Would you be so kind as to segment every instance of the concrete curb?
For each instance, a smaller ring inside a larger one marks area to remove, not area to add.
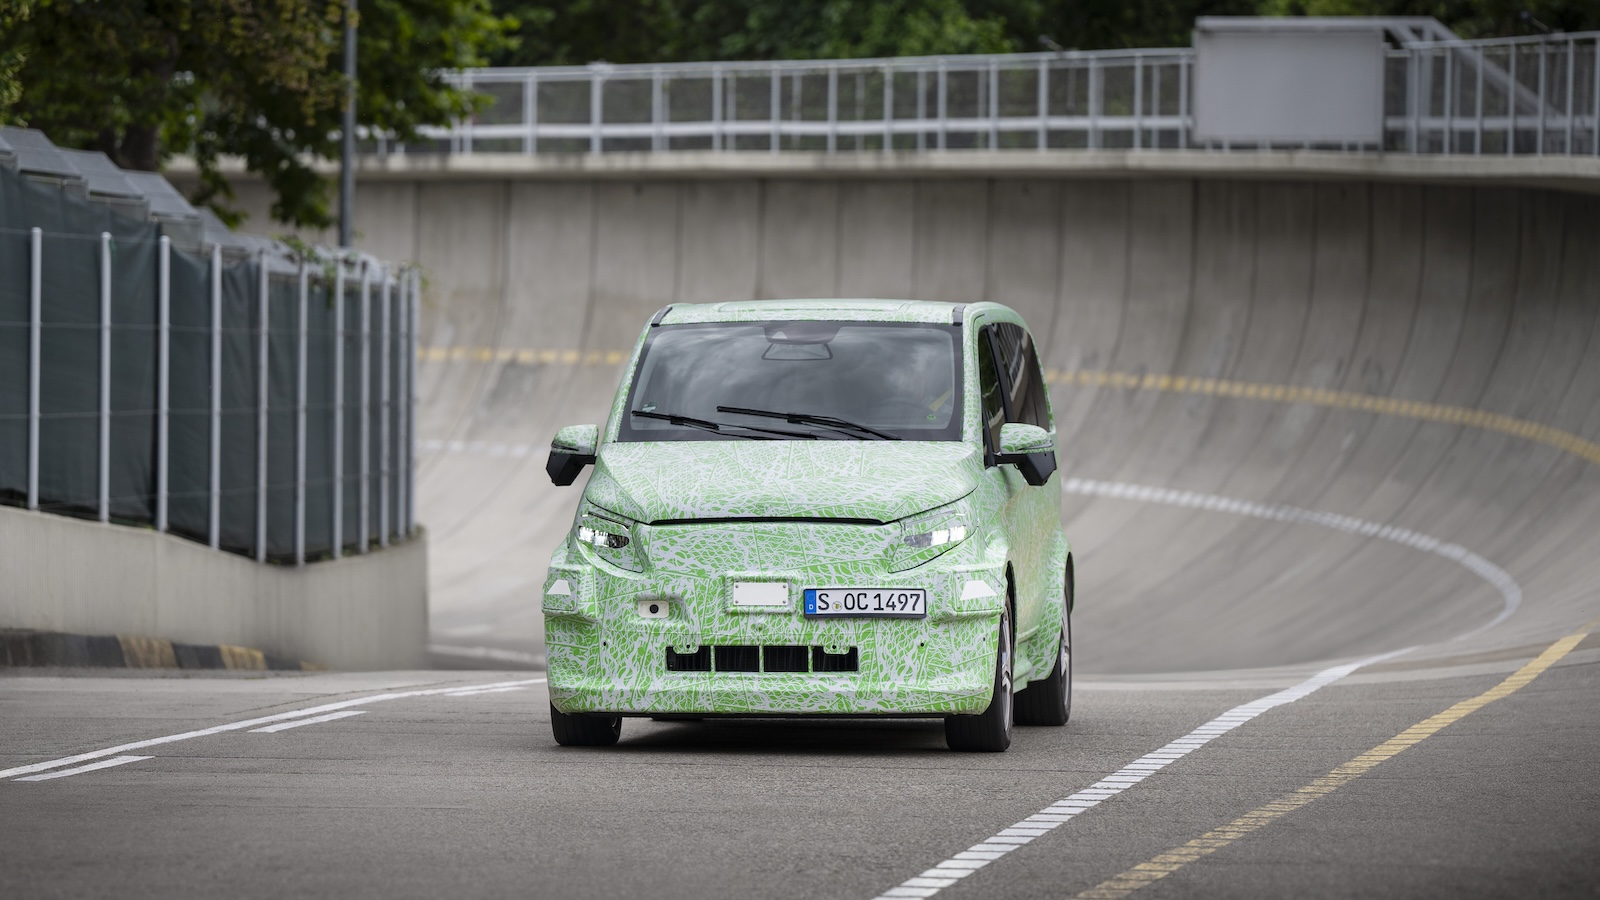
[[[229,645],[203,645],[179,643],[164,639],[129,635],[82,635],[20,629],[0,629],[0,667],[82,667],[105,668],[210,669],[245,671],[322,671],[326,668],[316,664],[277,657],[256,649]]]

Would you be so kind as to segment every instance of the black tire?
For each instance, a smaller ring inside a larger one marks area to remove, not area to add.
[[[621,717],[590,714],[568,714],[560,712],[551,704],[550,709],[553,735],[557,743],[563,746],[608,746],[616,744],[620,737]]]
[[[1014,652],[1009,609],[1002,611],[1000,624],[993,692],[990,704],[981,715],[950,716],[944,720],[947,745],[951,750],[966,752],[1004,752],[1011,743],[1013,715],[1012,664]]]
[[[1070,616],[1066,616],[1063,623],[1055,666],[1047,679],[1031,683],[1017,694],[1015,708],[1016,723],[1020,725],[1051,726],[1063,726],[1069,721],[1071,708],[1072,668]]]

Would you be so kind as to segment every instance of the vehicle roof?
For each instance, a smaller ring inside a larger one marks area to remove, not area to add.
[[[999,305],[985,302],[968,304],[945,302],[887,299],[784,299],[696,304],[673,304],[658,322],[663,325],[727,322],[817,319],[863,321],[952,323],[955,308],[965,306],[976,312],[979,308],[1002,309]]]

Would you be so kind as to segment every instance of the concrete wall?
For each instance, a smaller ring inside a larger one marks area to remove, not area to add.
[[[1355,159],[1347,172],[1319,172],[1290,156],[1213,154],[1241,171],[979,172],[874,169],[852,172],[626,170],[625,161],[585,162],[569,171],[390,173],[364,183],[358,203],[366,246],[384,256],[420,259],[429,277],[423,344],[501,350],[626,350],[653,310],[667,303],[758,297],[868,295],[1010,303],[1029,319],[1049,368],[1179,376],[1339,390],[1497,412],[1600,440],[1600,196],[1507,177],[1463,176],[1459,161]],[[1331,511],[1415,530],[1463,545],[1505,567],[1523,586],[1527,600],[1513,619],[1470,644],[1475,651],[1531,645],[1593,616],[1594,585],[1600,584],[1600,469],[1548,445],[1493,431],[1348,409],[1085,384],[1062,379],[1053,390],[1064,476],[1137,483]],[[1501,598],[1463,568],[1381,542],[1243,518],[1104,498],[1067,497],[1062,512],[1078,555],[1080,662],[1086,672],[1227,669],[1346,657],[1440,639],[1489,620]],[[542,643],[536,596],[550,550],[568,530],[578,490],[552,488],[542,469],[543,449],[557,425],[601,420],[621,367],[490,353],[423,362],[419,375],[419,438],[466,449],[427,456],[418,479],[419,513],[432,529],[432,623],[439,639],[533,651]]]
[[[112,525],[0,506],[0,626],[81,633],[146,635],[199,644],[233,644],[340,669],[425,668],[427,549],[423,536],[380,552],[296,568],[265,565],[154,531]]]

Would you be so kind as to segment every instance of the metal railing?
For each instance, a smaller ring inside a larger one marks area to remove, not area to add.
[[[265,238],[236,234],[181,200],[157,175],[154,182],[171,197],[133,185],[103,157],[60,151],[36,133],[0,129],[0,499],[1,503],[120,524],[147,526],[262,561],[297,564],[371,550],[412,534],[415,527],[413,405],[420,273],[357,253],[288,246]]]
[[[1256,145],[1209,145],[1194,141],[1191,99],[1195,53],[1183,48],[1164,49],[829,61],[703,63],[466,70],[451,75],[453,83],[491,98],[487,110],[447,127],[423,129],[423,140],[404,146],[371,134],[361,144],[365,153],[526,154],[699,151],[784,152],[848,152],[986,149],[1261,149]],[[1449,154],[1600,154],[1600,32],[1478,41],[1403,41],[1388,52],[1383,145],[1338,145],[1321,149]]]

